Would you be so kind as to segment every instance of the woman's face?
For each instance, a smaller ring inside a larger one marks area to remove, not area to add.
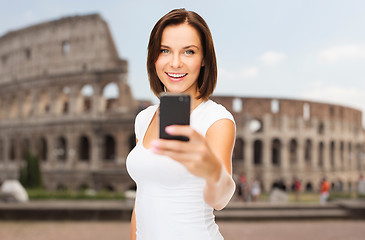
[[[204,64],[203,57],[203,51],[199,35],[196,29],[185,23],[184,24],[174,25],[169,25],[164,29],[162,34],[160,54],[155,64],[157,75],[166,88],[167,92],[178,93],[187,93],[194,97],[198,95],[197,81],[201,68]]]

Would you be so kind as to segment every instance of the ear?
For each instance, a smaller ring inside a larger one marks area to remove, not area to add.
[[[201,65],[201,67],[204,67],[205,66],[205,62],[203,58]]]

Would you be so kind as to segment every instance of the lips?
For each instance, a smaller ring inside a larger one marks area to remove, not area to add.
[[[188,75],[187,73],[167,73],[166,71],[167,76],[171,79],[169,80],[176,81],[181,81],[184,77]]]

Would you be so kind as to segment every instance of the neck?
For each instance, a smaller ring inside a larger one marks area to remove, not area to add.
[[[191,100],[191,111],[192,111],[200,105],[198,104],[200,104],[204,101],[201,97],[201,99],[197,99],[194,97],[192,97]]]

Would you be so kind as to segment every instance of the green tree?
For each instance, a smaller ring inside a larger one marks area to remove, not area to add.
[[[20,178],[19,180],[25,188],[42,188],[42,180],[40,168],[39,161],[38,157],[35,156],[28,152],[25,157],[25,166],[21,167],[20,170],[20,175],[19,173]]]

